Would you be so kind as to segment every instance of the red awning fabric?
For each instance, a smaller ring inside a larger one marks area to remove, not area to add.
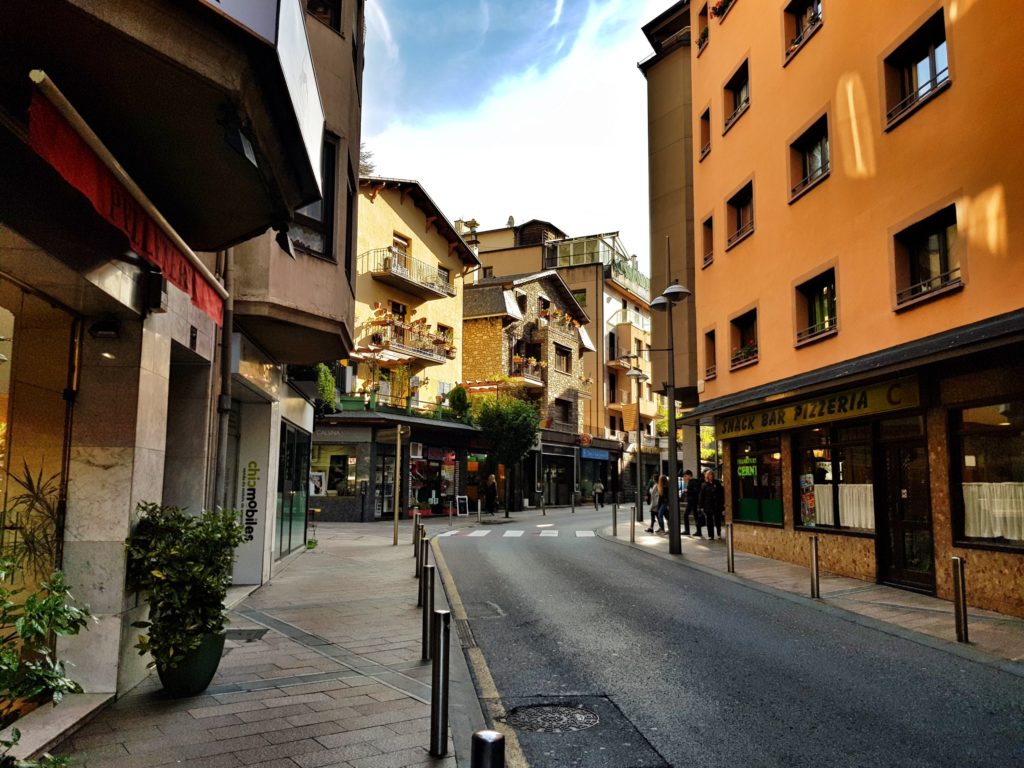
[[[223,300],[162,229],[124,187],[56,108],[38,91],[33,91],[29,114],[29,143],[33,150],[49,163],[72,186],[86,196],[100,216],[126,235],[134,251],[161,270],[168,281],[189,295],[194,305],[211,317],[219,327],[223,321]]]

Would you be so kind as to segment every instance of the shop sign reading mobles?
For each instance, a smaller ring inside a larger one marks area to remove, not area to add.
[[[917,407],[920,402],[917,377],[906,377],[896,380],[844,390],[820,397],[798,401],[787,405],[716,419],[715,427],[717,439],[725,439],[849,419]]]

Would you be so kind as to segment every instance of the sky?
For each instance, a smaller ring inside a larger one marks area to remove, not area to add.
[[[519,224],[534,218],[549,221],[573,237],[619,230],[625,247],[647,263],[649,248],[648,216],[646,83],[636,64],[653,53],[640,27],[673,4],[668,0],[367,0],[362,141],[373,156],[375,175],[418,180],[450,220],[476,218],[482,230],[504,227],[510,215]]]

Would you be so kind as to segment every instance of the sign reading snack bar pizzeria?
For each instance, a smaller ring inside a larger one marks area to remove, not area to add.
[[[767,432],[798,428],[805,426],[849,419],[917,407],[920,401],[917,378],[906,377],[892,381],[844,390],[816,398],[804,400],[782,406],[717,419],[715,426],[717,439],[725,439]]]

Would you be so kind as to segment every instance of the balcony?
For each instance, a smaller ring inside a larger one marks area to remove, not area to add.
[[[517,361],[515,356],[510,364],[509,373],[510,377],[521,381],[526,387],[542,388],[546,379],[546,364],[539,362],[531,362],[527,359],[521,359]]]
[[[628,442],[630,438],[625,431],[611,429],[606,427],[603,431],[603,435],[605,439],[613,440],[617,440],[624,443]]]
[[[423,299],[451,298],[457,295],[456,288],[447,274],[436,266],[413,258],[394,246],[372,250],[360,255],[359,260],[363,271],[368,272],[376,279]]]
[[[549,418],[544,423],[543,428],[554,431],[571,434],[576,434],[580,431],[578,425],[574,422],[564,421],[553,418]]]
[[[553,269],[594,264],[604,264],[604,278],[611,280],[646,301],[650,300],[650,287],[649,278],[633,266],[633,261],[624,247],[617,233],[608,234],[569,239],[548,243],[543,265],[545,269]]]
[[[735,369],[758,362],[758,349],[756,345],[747,345],[734,351],[731,356],[730,361],[730,368]]]
[[[629,308],[627,309],[621,309],[614,313],[608,321],[608,325],[629,325],[645,333],[650,333],[651,329],[651,318],[642,314],[634,309]]]
[[[626,389],[620,389],[615,392],[609,397],[608,408],[621,410],[624,407],[633,404],[635,401],[630,390]]]
[[[370,338],[371,348],[376,347],[412,357],[429,364],[440,364],[455,357],[455,349],[446,338],[398,321],[385,321],[373,328]]]
[[[649,278],[629,263],[622,261],[615,261],[606,267],[605,277],[646,301],[650,298],[650,282]]]
[[[216,251],[256,235],[291,218],[296,208],[320,199],[320,169],[324,118],[305,27],[304,3],[294,0],[263,1],[258,12],[247,14],[248,4],[234,3],[234,10],[212,0],[158,4],[127,2],[57,2],[53,0],[16,0],[0,4],[0,79],[4,84],[0,105],[13,121],[20,123],[31,97],[30,69],[43,69],[133,180],[194,251]]]

